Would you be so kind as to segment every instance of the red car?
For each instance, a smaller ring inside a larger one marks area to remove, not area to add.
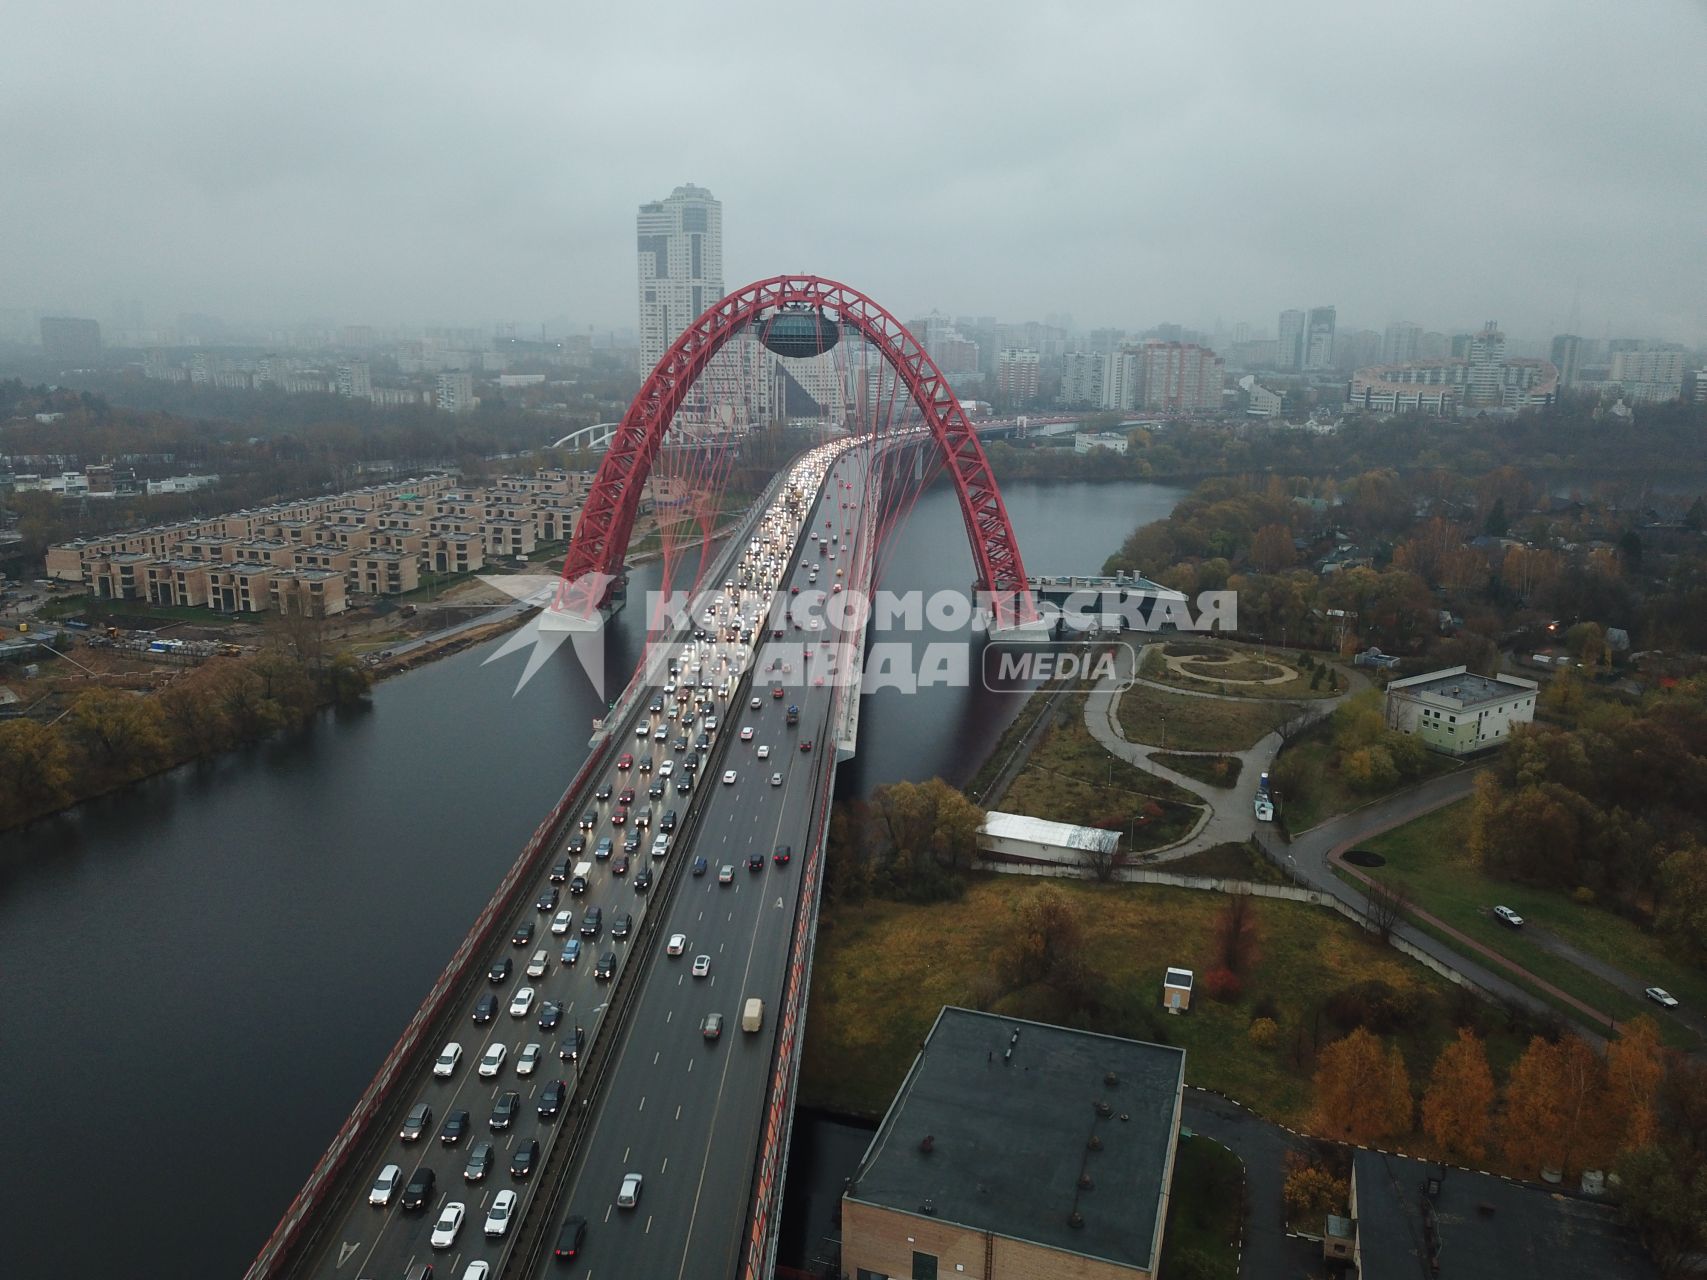
[[[631,788],[625,788],[618,796],[618,804],[622,806],[628,806],[633,804],[635,797],[635,791]]]
[[[772,685],[771,694],[773,699],[779,700],[784,696],[784,692],[783,688],[780,684]]]
[[[627,820],[627,810],[618,808],[611,814],[610,821],[613,826],[622,826],[626,824]]]
[[[618,757],[617,766],[619,771],[626,771],[631,769],[633,765],[633,756],[629,753],[624,753]]]
[[[799,745],[799,750],[803,753],[811,752],[813,745],[812,740],[808,739],[802,739]]]

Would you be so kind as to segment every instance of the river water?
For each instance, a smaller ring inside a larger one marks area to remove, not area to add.
[[[302,731],[152,780],[0,840],[0,1152],[0,1201],[13,1207],[3,1273],[11,1280],[70,1275],[236,1277],[247,1267],[510,862],[583,760],[591,718],[603,709],[566,647],[518,696],[519,654],[485,665],[498,640],[383,682],[366,709],[325,715]],[[863,794],[889,780],[969,776],[1023,698],[989,692],[974,688],[885,689],[864,700],[858,755],[838,776],[843,794]],[[1031,572],[1093,574],[1137,522],[1164,517],[1182,494],[1160,485],[1019,484],[1003,492]],[[973,573],[959,510],[949,489],[929,489],[894,538],[883,586],[894,590],[965,588]],[[633,668],[644,622],[636,608],[609,628],[612,674]],[[636,593],[656,586],[657,567],[635,572]]]

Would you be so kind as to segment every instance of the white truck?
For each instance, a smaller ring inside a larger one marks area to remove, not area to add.
[[[585,893],[590,883],[590,878],[593,868],[593,862],[584,860],[576,863],[573,869],[569,882],[569,892],[573,895]]]

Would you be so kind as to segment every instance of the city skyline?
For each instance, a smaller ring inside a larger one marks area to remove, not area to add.
[[[1374,47],[1316,37],[1356,30],[1356,6],[1325,5],[1310,23],[1254,5],[1235,13],[1160,15],[1104,5],[1095,45],[1063,46],[1053,14],[1021,14],[974,35],[950,14],[911,15],[916,37],[903,46],[889,34],[901,11],[879,4],[855,24],[810,16],[768,25],[665,4],[670,47],[647,48],[631,18],[534,10],[501,29],[446,6],[436,22],[405,28],[383,14],[336,11],[345,39],[330,51],[301,12],[233,25],[195,4],[162,41],[158,17],[93,3],[53,6],[27,0],[16,73],[0,91],[14,128],[0,146],[12,182],[0,210],[20,253],[5,269],[5,306],[106,318],[117,300],[142,298],[157,316],[196,311],[267,324],[328,315],[368,324],[566,320],[603,327],[631,313],[633,209],[684,182],[709,188],[724,205],[726,283],[797,269],[847,280],[912,315],[937,307],[1017,318],[1070,310],[1085,328],[1168,319],[1202,330],[1332,301],[1343,329],[1409,319],[1449,332],[1498,314],[1515,341],[1573,333],[1707,343],[1707,314],[1693,285],[1707,267],[1696,221],[1704,180],[1686,163],[1707,116],[1690,84],[1705,32],[1700,10],[1677,2],[1644,7],[1605,31],[1589,6],[1453,7],[1391,16]],[[722,94],[688,66],[797,66],[810,54],[826,74],[772,77],[721,130],[703,126]],[[856,74],[880,84],[860,111],[825,111],[818,84]],[[1473,136],[1499,145],[1444,147],[1428,183],[1393,180],[1416,148]],[[1442,47],[1439,35],[1474,15],[1480,39]],[[583,53],[567,80],[560,65],[567,50]]]

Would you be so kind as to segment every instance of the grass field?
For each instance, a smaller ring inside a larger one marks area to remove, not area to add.
[[[1152,649],[1146,656],[1143,673],[1146,678],[1178,688],[1245,698],[1304,701],[1332,697],[1346,690],[1349,677],[1343,665],[1315,656],[1317,664],[1325,662],[1339,677],[1339,690],[1330,689],[1325,675],[1314,689],[1310,688],[1314,672],[1301,670],[1296,651],[1220,642],[1174,640]],[[1242,684],[1235,681],[1265,680],[1290,671],[1294,677],[1276,684]],[[1175,670],[1162,660],[1163,656],[1189,659],[1185,664],[1191,674]]]
[[[985,758],[984,762],[964,788],[968,795],[977,798],[982,796],[1008,761],[1018,743],[1036,724],[1048,705],[1054,686],[1046,685],[1034,691]]]
[[[1179,695],[1136,683],[1120,696],[1118,718],[1125,737],[1132,742],[1178,750],[1224,752],[1250,749],[1288,715],[1288,705],[1273,701],[1240,701]]]
[[[1360,868],[1378,879],[1398,879],[1408,886],[1418,906],[1562,989],[1621,1020],[1643,1013],[1655,1016],[1671,1043],[1699,1050],[1699,1040],[1684,1027],[1639,997],[1629,996],[1575,964],[1546,950],[1526,928],[1543,929],[1648,985],[1664,986],[1692,1009],[1707,1006],[1707,976],[1674,956],[1664,941],[1611,911],[1576,903],[1563,893],[1513,884],[1487,876],[1470,860],[1468,846],[1469,800],[1430,814],[1367,842],[1365,847],[1388,860],[1382,868]],[[1528,921],[1525,931],[1512,929],[1491,916],[1494,904],[1510,906]]]
[[[1179,1140],[1158,1275],[1188,1274],[1203,1280],[1236,1280],[1239,1263],[1238,1249],[1243,1205],[1243,1171],[1241,1161],[1232,1152],[1204,1136],[1195,1136]]]
[[[1248,843],[1221,843],[1160,865],[1156,869],[1171,873],[1264,883],[1282,884],[1288,881],[1287,875]]]
[[[1132,830],[1131,848],[1138,851],[1172,844],[1190,831],[1202,809],[1195,797],[1180,787],[1113,756],[1091,737],[1083,722],[1084,695],[1067,697],[1061,705],[1068,715],[1047,728],[1001,801],[1001,809],[1056,821],[1085,825],[1119,826]]]
[[[1243,761],[1238,756],[1220,755],[1197,755],[1158,751],[1151,755],[1152,762],[1212,786],[1224,789],[1236,787],[1242,772]]]
[[[1167,965],[1207,969],[1214,921],[1224,895],[1169,887],[1050,881],[1083,909],[1087,961],[1103,978],[1101,1006],[1087,1017],[1065,1014],[1048,988],[1026,987],[997,994],[992,961],[1012,930],[1016,904],[1038,884],[1025,876],[974,875],[961,901],[918,906],[874,900],[825,910],[821,923],[813,974],[801,1101],[842,1112],[875,1116],[884,1112],[941,1005],[968,1005],[1178,1045],[1186,1049],[1186,1081],[1218,1090],[1275,1119],[1304,1124],[1311,1104],[1310,1060],[1292,1053],[1300,1035],[1311,1036],[1315,1012],[1326,995],[1344,986],[1374,978],[1427,1001],[1428,1017],[1398,1037],[1415,1080],[1422,1081],[1451,1030],[1446,1013],[1454,990],[1449,983],[1374,942],[1363,930],[1324,908],[1279,900],[1255,899],[1261,954],[1240,1000],[1226,1005],[1200,996],[1189,1014],[1173,1018],[1159,1011],[1159,983]],[[1275,1049],[1258,1049],[1246,1035],[1256,1000],[1272,1002],[1282,1034]],[[1489,1029],[1489,1058],[1502,1074],[1522,1046],[1501,1024]]]
[[[1329,818],[1350,811],[1396,791],[1465,766],[1448,756],[1432,752],[1426,754],[1424,771],[1415,778],[1402,779],[1386,790],[1363,790],[1350,787],[1335,764],[1335,754],[1328,725],[1319,725],[1288,744],[1274,766],[1277,772],[1285,768],[1284,778],[1301,778],[1304,786],[1292,785],[1280,798],[1286,824],[1293,837]]]

